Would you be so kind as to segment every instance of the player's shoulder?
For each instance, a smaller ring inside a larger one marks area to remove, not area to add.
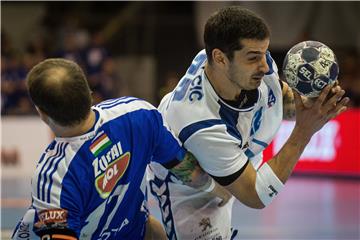
[[[94,106],[96,108],[101,109],[105,111],[115,111],[122,112],[133,111],[139,109],[156,109],[153,105],[146,101],[142,99],[136,97],[130,96],[125,96],[123,97],[106,100]]]
[[[150,103],[142,99],[135,97],[131,97],[125,96],[127,97],[123,97],[114,99],[110,99],[102,102],[94,106],[93,105],[93,109],[97,110],[100,112],[104,122],[107,122],[125,115],[142,110],[145,110],[142,112],[146,113],[156,111],[156,108]]]
[[[160,111],[171,128],[180,130],[186,126],[192,124],[196,122],[204,121],[216,118],[218,118],[214,112],[210,108],[205,97],[198,99],[190,99],[188,93],[182,100],[174,99],[174,95],[176,92],[166,95],[159,106],[159,111]]]

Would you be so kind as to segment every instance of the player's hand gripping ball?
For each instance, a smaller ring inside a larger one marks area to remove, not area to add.
[[[288,52],[285,58],[283,66],[283,72],[286,80],[290,87],[295,90],[301,95],[312,98],[318,96],[323,88],[329,84],[333,83],[337,80],[339,69],[336,57],[332,50],[321,42],[313,41],[304,41],[293,46]]]

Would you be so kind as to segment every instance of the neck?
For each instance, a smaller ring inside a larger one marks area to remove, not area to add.
[[[61,126],[55,123],[51,120],[52,121],[48,124],[54,133],[56,137],[73,137],[82,135],[89,131],[93,126],[95,123],[96,119],[95,112],[91,110],[90,113],[86,119],[80,123],[74,126],[69,127],[65,126]]]
[[[230,80],[228,74],[224,72],[224,73],[219,70],[216,69],[207,62],[205,66],[205,72],[207,77],[217,94],[222,98],[226,100],[235,100],[240,96],[241,90],[238,86],[231,81]]]

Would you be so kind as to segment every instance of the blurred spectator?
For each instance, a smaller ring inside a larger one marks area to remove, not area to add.
[[[25,53],[19,53],[13,50],[11,41],[8,37],[4,37],[5,43],[3,44],[5,51],[2,51],[1,56],[1,90],[2,104],[1,115],[20,115],[35,114],[36,112],[27,94],[25,81],[27,72],[37,63],[43,60],[47,54],[44,40],[42,35],[35,35],[29,42],[25,48]]]
[[[85,50],[84,57],[85,67],[88,74],[89,76],[94,75],[99,73],[102,71],[103,65],[106,59],[109,55],[108,52],[104,46],[104,40],[103,36],[101,32],[96,32],[92,35],[90,44]]]
[[[59,48],[52,57],[63,58],[73,61],[77,63],[82,67],[86,66],[85,65],[82,55],[81,50],[77,44],[76,33],[71,31],[72,32],[68,32],[64,35],[63,42],[61,42],[60,50]]]
[[[34,112],[34,110],[27,95],[25,82],[26,74],[26,70],[23,64],[22,59],[18,56],[6,56],[1,55],[1,88],[2,106],[1,113],[2,115],[11,114],[30,114]]]
[[[115,68],[115,64],[113,58],[108,57],[104,60],[99,73],[88,75],[88,79],[90,87],[94,92],[93,95],[93,100],[95,104],[106,99],[117,97],[122,94],[126,92],[126,89],[122,88],[124,86],[121,86],[122,80]],[[114,90],[120,88],[119,93]],[[115,87],[115,85],[116,84],[119,86]],[[120,87],[119,85],[120,82]]]
[[[360,107],[360,74],[359,70],[360,64],[360,58],[356,51],[349,51],[344,54],[339,58],[340,70],[340,74],[339,78],[340,84],[346,91],[346,96],[350,97],[349,107]]]

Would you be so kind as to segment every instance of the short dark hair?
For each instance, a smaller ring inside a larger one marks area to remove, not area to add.
[[[71,61],[59,58],[45,60],[33,67],[27,76],[27,86],[30,97],[35,105],[61,126],[72,126],[77,124],[86,119],[86,118],[90,112],[92,102],[91,91],[84,73],[80,66]]]
[[[270,37],[270,31],[265,21],[254,13],[249,10],[236,6],[232,6],[223,8],[213,14],[206,22],[204,33],[204,40],[206,52],[209,63],[213,62],[212,55],[213,49],[217,48],[224,52],[229,59],[232,60],[234,55],[234,50],[241,50],[243,46],[241,46],[240,41],[244,39],[250,39],[263,40]]]

